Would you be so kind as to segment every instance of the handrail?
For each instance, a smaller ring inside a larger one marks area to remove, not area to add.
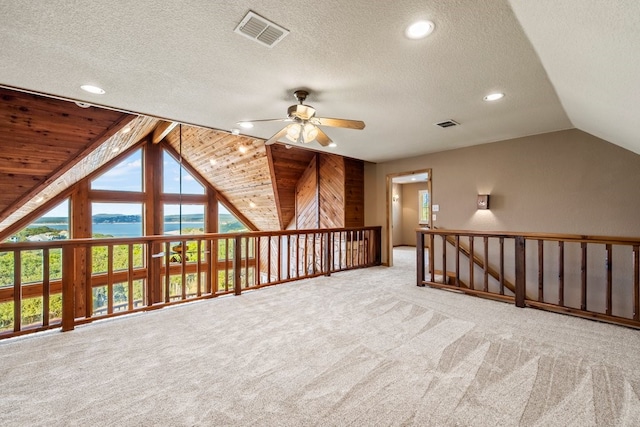
[[[240,295],[243,291],[350,269],[379,265],[381,261],[381,227],[342,228],[233,233],[60,240],[40,242],[13,242],[0,244],[0,262],[8,266],[0,277],[0,339],[46,329],[61,327],[63,331],[73,329],[76,325],[123,314],[160,308],[169,305],[227,294]],[[31,263],[26,269],[22,272],[25,259]],[[39,307],[33,315],[33,306]],[[13,314],[5,319],[7,311]]]
[[[531,307],[640,328],[640,238],[525,232],[490,232],[480,231],[418,228],[416,232],[417,240],[417,285],[457,290],[466,293],[513,303],[519,307]],[[446,274],[451,266],[451,256],[455,259],[454,285],[436,282],[434,272],[440,262],[442,271]],[[482,239],[484,246],[484,260],[482,266],[476,262],[477,255],[474,250],[474,239]],[[499,279],[487,273],[490,260],[499,265]],[[476,286],[478,276],[484,276],[481,288]],[[505,277],[513,277],[514,287],[504,285],[509,281]],[[484,271],[484,275],[475,275],[478,266]],[[429,267],[430,277],[425,277],[425,264]],[[468,263],[460,263],[460,256],[467,258]],[[460,239],[468,239],[469,245],[465,245]],[[427,237],[429,250],[424,250]],[[494,248],[489,251],[490,241]],[[443,237],[441,242],[435,236]],[[437,251],[442,257],[435,257]],[[505,292],[505,286],[510,293]]]

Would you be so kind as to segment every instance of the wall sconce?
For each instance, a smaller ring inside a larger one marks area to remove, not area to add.
[[[489,196],[490,195],[487,194],[483,195],[478,195],[477,198],[477,209],[480,210],[488,210],[489,208]]]
[[[395,194],[392,197],[392,201],[395,202],[399,201],[399,195]]]

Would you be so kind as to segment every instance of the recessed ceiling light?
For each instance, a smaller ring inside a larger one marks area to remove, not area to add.
[[[238,147],[238,151],[243,154],[245,154],[247,152],[248,148],[242,145]]]
[[[505,96],[504,93],[493,93],[488,95],[483,98],[486,101],[495,101],[500,99],[504,97]]]
[[[417,178],[413,177],[412,176],[411,181],[416,181],[416,179]]]
[[[232,128],[231,131],[232,134],[234,135],[238,135],[240,134],[240,130],[236,128]]]
[[[77,101],[78,102],[75,102],[76,105],[82,108],[87,108],[91,107],[91,104]]]
[[[408,26],[405,31],[405,35],[410,39],[416,40],[421,39],[426,37],[432,33],[435,27],[434,23],[432,21],[420,20]]]
[[[249,204],[250,208],[255,208],[256,206],[257,205],[253,202],[250,202]]]
[[[40,202],[44,201],[44,197],[40,196],[42,197],[38,197],[36,200],[36,203],[42,203]]]
[[[131,126],[126,126],[126,127],[122,129],[121,133],[123,134],[127,134],[128,133],[132,130]]]
[[[80,88],[85,91],[94,94],[104,94],[105,92],[105,90],[97,86],[91,85],[84,85],[80,86]]]
[[[249,129],[254,127],[253,123],[249,122],[238,122],[238,125],[246,129]]]
[[[335,142],[331,142],[328,146],[333,148],[338,146],[337,145]]]
[[[217,160],[212,158],[212,159],[209,160],[210,164],[213,166],[217,164]]]
[[[111,151],[114,153],[116,153],[120,152],[120,148],[118,147],[113,147]]]

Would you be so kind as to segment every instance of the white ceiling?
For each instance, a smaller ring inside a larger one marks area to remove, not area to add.
[[[640,153],[638,118],[640,46],[640,3],[636,0],[609,2],[593,0],[476,0],[327,1],[239,0],[170,2],[155,0],[92,2],[2,0],[0,4],[0,85],[29,90],[228,131],[240,120],[285,117],[294,89],[305,88],[312,92],[306,103],[315,107],[319,116],[365,120],[365,130],[324,129],[340,146],[327,151],[376,162],[575,127]],[[250,9],[291,31],[289,36],[271,49],[236,34],[233,29]],[[403,33],[405,26],[417,18],[434,20],[436,27],[431,37],[418,41],[407,40]],[[281,128],[278,123],[262,123],[248,133],[266,139]],[[98,84],[108,92],[101,96],[87,94],[78,88],[85,83]],[[493,91],[506,92],[506,98],[491,104],[481,98]],[[451,118],[462,125],[445,130],[433,124]]]

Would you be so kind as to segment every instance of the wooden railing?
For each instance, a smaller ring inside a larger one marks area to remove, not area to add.
[[[362,227],[343,229],[331,229],[123,238],[84,239],[0,244],[0,339],[52,328],[73,329],[76,325],[123,314],[159,308],[178,303],[228,294],[239,295],[245,290],[334,273],[340,271],[377,265],[381,264],[381,227]]]
[[[517,307],[531,307],[640,328],[640,239],[632,238],[531,233],[494,232],[490,233],[469,231],[417,229],[417,285],[449,289],[488,298],[514,303]]]

